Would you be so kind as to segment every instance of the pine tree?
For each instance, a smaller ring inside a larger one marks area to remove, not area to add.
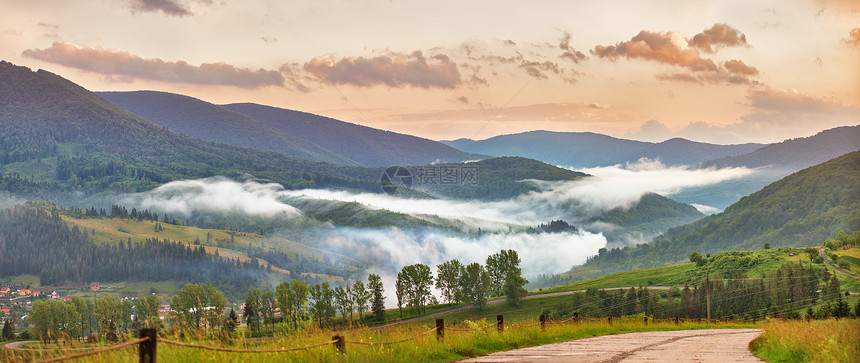
[[[371,308],[377,321],[381,322],[385,320],[384,291],[384,287],[380,276],[371,273],[368,277],[368,290],[372,295],[372,299]]]

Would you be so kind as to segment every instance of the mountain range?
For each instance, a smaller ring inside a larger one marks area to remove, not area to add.
[[[675,138],[658,143],[621,139],[605,135],[588,132],[567,132],[531,131],[517,134],[502,135],[479,141],[468,139],[461,139],[442,142],[466,152],[495,156],[521,156],[531,158],[552,164],[580,168],[615,165],[635,162],[642,158],[657,159],[667,165],[692,165],[714,159],[745,154],[761,148],[763,144],[719,145],[696,142],[679,138]]]
[[[282,153],[299,158],[336,164],[369,166],[420,165],[435,162],[457,162],[477,159],[485,157],[469,154],[435,141],[349,123],[309,113],[249,103],[217,105],[194,98],[177,94],[149,91],[103,92],[96,93],[111,102],[173,131],[200,139]]]

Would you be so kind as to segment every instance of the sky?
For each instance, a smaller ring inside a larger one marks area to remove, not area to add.
[[[836,126],[860,124],[860,2],[854,0],[532,1],[441,1],[120,0],[30,0],[0,2],[0,59],[32,68],[49,70],[94,91],[156,90],[184,94],[218,104],[251,102],[315,113],[377,128],[439,140],[463,138],[477,139],[532,130],[594,132],[647,141],[660,141],[675,137],[714,143],[774,142],[811,135]]]

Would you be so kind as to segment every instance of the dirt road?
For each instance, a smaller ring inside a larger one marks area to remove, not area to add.
[[[640,332],[596,337],[576,340],[496,353],[463,361],[465,362],[650,362],[763,362],[749,352],[747,344],[761,333],[761,329],[708,329],[699,330]]]

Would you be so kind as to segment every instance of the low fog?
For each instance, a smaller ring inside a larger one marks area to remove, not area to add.
[[[370,262],[374,266],[371,270],[383,270],[387,274],[406,265],[420,262],[433,266],[454,257],[465,263],[485,260],[486,256],[502,249],[516,249],[523,260],[523,273],[529,276],[562,272],[583,263],[608,243],[603,232],[619,227],[604,223],[585,226],[577,223],[615,208],[631,208],[645,193],[672,194],[689,187],[708,185],[749,175],[753,170],[744,168],[698,169],[665,166],[658,161],[641,160],[637,163],[578,170],[594,175],[577,181],[553,182],[527,180],[522,182],[536,184],[539,190],[508,200],[486,202],[473,200],[405,199],[381,193],[357,193],[321,189],[285,190],[278,184],[252,180],[236,181],[222,177],[170,182],[148,192],[126,195],[121,198],[123,203],[149,209],[188,216],[195,211],[244,213],[250,215],[298,219],[308,218],[289,202],[297,200],[355,202],[372,209],[383,209],[432,220],[442,217],[473,228],[460,232],[431,228],[405,230],[397,228],[375,229],[359,229],[317,224],[304,234],[312,245]],[[524,229],[561,218],[581,229],[575,233],[527,233]],[[642,243],[652,236],[634,235],[628,243]],[[711,206],[698,205],[700,211],[715,211]],[[485,233],[475,233],[478,227]]]

